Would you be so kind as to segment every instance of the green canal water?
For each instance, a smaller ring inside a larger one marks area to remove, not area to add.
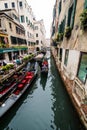
[[[50,57],[49,60],[49,72],[47,76],[45,75],[44,77],[39,74],[35,81],[32,85],[30,89],[27,90],[27,91],[17,103],[6,114],[0,121],[0,130],[85,130],[82,125],[74,108],[64,87],[64,85],[59,75],[55,66],[54,61],[52,57]]]

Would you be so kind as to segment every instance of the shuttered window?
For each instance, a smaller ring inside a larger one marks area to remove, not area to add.
[[[59,15],[61,11],[61,0],[59,3]]]
[[[68,13],[68,17],[67,22],[67,26],[70,26],[72,13],[73,9],[73,5],[69,8]]]
[[[84,9],[87,9],[87,0],[85,0],[84,5]]]
[[[58,31],[60,33],[64,33],[65,28],[66,16],[59,26]]]
[[[65,53],[65,57],[64,62],[65,66],[67,66],[69,53],[69,50],[66,50]]]
[[[67,26],[70,26],[72,29],[74,25],[75,16],[76,8],[77,0],[74,0],[74,1],[71,7],[70,7],[68,11],[68,15]]]
[[[71,21],[71,27],[72,29],[74,25],[75,15],[76,10],[77,0],[74,0],[73,7],[73,9]]]

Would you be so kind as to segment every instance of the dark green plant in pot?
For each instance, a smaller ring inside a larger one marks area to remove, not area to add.
[[[63,39],[64,34],[62,33],[57,34],[60,35],[58,37],[59,41],[62,41]]]
[[[9,72],[9,68],[6,64],[5,66],[2,66],[2,72],[3,70],[5,75],[6,74]]]
[[[87,29],[87,9],[84,9],[80,16],[81,27],[82,29],[83,30]]]
[[[65,37],[68,38],[71,36],[71,29],[72,31],[71,27],[67,26],[69,27],[66,27],[65,32]]]

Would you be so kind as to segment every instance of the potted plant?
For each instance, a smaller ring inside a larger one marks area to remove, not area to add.
[[[2,72],[3,70],[5,75],[6,74],[9,72],[9,68],[6,64],[5,66],[2,66]]]
[[[63,39],[63,35],[65,34],[62,33],[57,34],[59,35],[58,38],[59,41],[62,41]]]
[[[82,29],[83,30],[87,29],[87,9],[84,9],[80,16],[81,27]]]
[[[57,45],[57,40],[55,39],[53,39],[53,46],[56,47]]]
[[[70,26],[68,26],[67,28],[66,26],[65,33],[65,37],[68,38],[71,36],[71,30],[72,30]]]
[[[14,69],[14,64],[9,64],[9,69]]]

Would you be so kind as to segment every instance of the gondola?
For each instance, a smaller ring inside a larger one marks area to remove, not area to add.
[[[47,58],[44,58],[43,62],[42,63],[41,70],[41,74],[48,74],[48,70],[49,70]]]
[[[30,86],[32,82],[33,82],[37,75],[38,71],[38,64],[35,63],[37,62],[33,63],[35,62],[30,62],[32,63],[29,63],[25,70],[24,75],[20,80],[19,78],[19,80],[12,91],[10,91],[8,95],[7,95],[3,98],[2,99],[1,101],[0,99],[0,118],[15,104],[20,98],[24,93]],[[15,78],[17,76],[16,74]]]
[[[48,61],[46,57],[46,55],[45,57],[43,53],[39,54],[34,58],[37,60],[37,61],[40,67],[41,73],[42,74],[47,74],[49,69],[48,65]]]

